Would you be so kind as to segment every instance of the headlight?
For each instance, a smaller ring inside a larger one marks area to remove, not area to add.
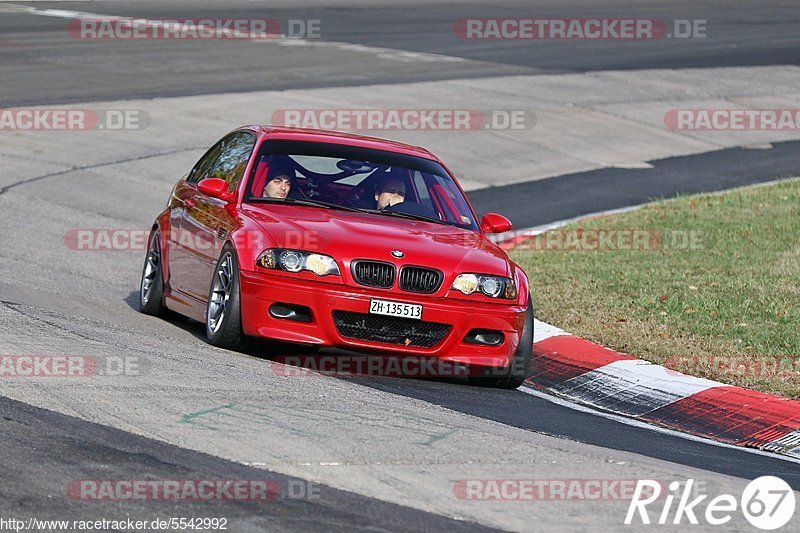
[[[468,295],[478,291],[486,296],[493,298],[497,298],[516,299],[517,295],[516,287],[513,280],[505,277],[475,274],[460,274],[454,281],[451,288]]]
[[[472,274],[460,274],[454,281],[451,288],[459,291],[465,294],[472,294],[479,286],[478,276]]]
[[[262,268],[283,270],[290,272],[298,272],[304,270],[312,272],[318,276],[335,275],[341,275],[336,261],[332,257],[322,254],[308,252],[295,250],[277,249],[268,249],[263,252],[256,261],[256,265]]]

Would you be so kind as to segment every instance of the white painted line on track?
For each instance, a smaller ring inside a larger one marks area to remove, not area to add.
[[[331,48],[344,51],[369,54],[378,58],[404,62],[466,62],[464,58],[439,54],[407,51],[381,47],[376,47],[357,44],[317,39],[287,38],[275,38],[273,39],[249,39],[253,43],[293,47],[314,47]],[[22,13],[39,16],[74,19],[112,20],[129,19],[142,24],[155,27],[164,27],[163,21],[150,19],[101,14],[82,11],[54,9],[40,9],[30,6],[15,4],[0,4],[0,11]],[[239,37],[249,36],[233,31],[229,32]],[[193,29],[200,29],[195,25],[186,25]]]
[[[716,441],[646,423],[638,420],[588,407],[548,394],[527,386],[521,386],[518,390],[530,395],[573,410],[598,416],[638,428],[645,429],[692,441],[724,448],[734,449],[744,452],[782,460],[800,465],[800,458],[782,455],[753,448],[742,447]]]
[[[292,38],[290,39],[271,39],[273,40],[259,39],[254,40],[251,42],[262,44],[275,44],[279,46],[301,46],[334,48],[338,50],[371,54],[379,58],[388,59],[404,62],[463,62],[467,59],[439,54],[405,51],[387,48],[370,46],[332,41]]]

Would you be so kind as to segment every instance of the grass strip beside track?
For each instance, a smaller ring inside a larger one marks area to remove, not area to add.
[[[770,185],[739,189],[720,194],[696,195],[653,203],[630,213],[584,220],[518,243],[510,253],[513,259],[522,265],[531,280],[531,291],[538,318],[597,343],[692,375],[800,399],[800,180],[793,179]]]

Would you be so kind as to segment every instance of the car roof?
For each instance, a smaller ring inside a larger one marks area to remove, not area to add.
[[[386,139],[330,130],[300,128],[266,125],[252,125],[239,128],[266,135],[268,139],[281,140],[290,140],[339,144],[388,151],[430,159],[442,163],[437,157],[424,148]]]

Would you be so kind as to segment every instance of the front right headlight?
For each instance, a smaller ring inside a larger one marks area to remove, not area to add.
[[[458,290],[466,295],[472,294],[477,291],[491,298],[517,299],[517,290],[513,280],[505,277],[479,274],[465,273],[457,276],[450,289]]]

